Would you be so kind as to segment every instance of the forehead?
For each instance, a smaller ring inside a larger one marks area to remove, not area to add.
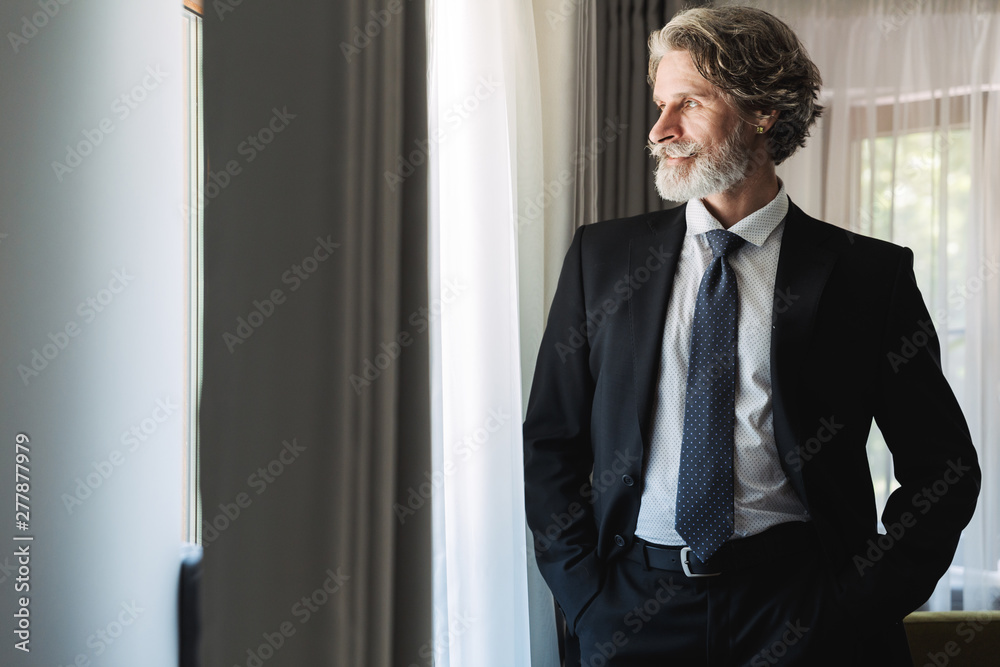
[[[654,83],[653,96],[654,101],[666,101],[675,97],[685,96],[716,97],[716,87],[699,73],[687,51],[669,51],[662,58],[657,67],[656,78]]]

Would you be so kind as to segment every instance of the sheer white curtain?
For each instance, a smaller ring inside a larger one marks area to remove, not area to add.
[[[523,505],[522,412],[548,307],[566,248],[577,225],[592,221],[596,211],[596,155],[603,149],[597,134],[595,90],[593,0],[569,3],[556,0],[489,0],[473,3],[456,0],[430,0],[428,5],[429,105],[431,346],[434,546],[434,656],[436,666],[559,666],[552,597],[535,567]]]
[[[755,4],[783,18],[798,34],[824,78],[822,102],[828,109],[806,148],[777,169],[793,199],[810,214],[853,231],[893,241],[914,249],[916,276],[941,342],[943,367],[964,410],[983,465],[984,483],[976,515],[965,531],[953,565],[929,601],[930,610],[998,608],[1000,545],[1000,262],[1000,11],[996,2],[969,1],[901,3],[875,0],[804,3],[768,0]],[[894,487],[891,462],[875,425],[869,444],[873,476],[880,503]]]
[[[517,280],[517,186],[529,171],[541,176],[540,151],[530,160],[521,155],[540,131],[537,70],[531,2],[432,0],[428,6],[430,181],[430,314],[432,394],[432,460],[434,471],[434,664],[444,667],[530,665],[527,566],[524,520]]]

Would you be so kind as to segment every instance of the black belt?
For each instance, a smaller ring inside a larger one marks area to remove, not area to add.
[[[708,577],[765,564],[780,566],[795,557],[819,553],[819,539],[812,522],[795,521],[780,524],[750,537],[732,539],[721,546],[706,562],[702,562],[687,546],[668,546],[652,544],[637,537],[625,557],[648,567],[683,573],[689,577]]]

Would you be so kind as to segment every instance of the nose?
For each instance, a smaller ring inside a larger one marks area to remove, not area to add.
[[[681,135],[679,126],[676,121],[676,114],[672,113],[667,105],[661,113],[653,125],[649,133],[649,140],[655,144],[663,143],[679,139]]]

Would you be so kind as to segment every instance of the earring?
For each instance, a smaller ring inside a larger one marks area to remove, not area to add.
[[[757,126],[756,129],[756,133],[759,134],[763,134],[764,132],[765,131],[763,126]]]

